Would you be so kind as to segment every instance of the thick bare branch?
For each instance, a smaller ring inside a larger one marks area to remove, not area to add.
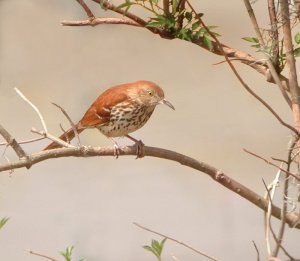
[[[220,184],[244,198],[263,210],[266,211],[268,207],[268,201],[253,191],[226,175],[221,171],[205,163],[176,152],[164,149],[145,146],[144,149],[144,155],[154,157],[171,160],[179,163],[185,166],[195,169],[208,175],[214,180]],[[33,164],[53,158],[68,157],[81,157],[104,156],[114,156],[115,152],[114,147],[102,148],[104,147],[76,147],[70,148],[62,148],[44,151],[30,155],[30,163]],[[12,162],[8,164],[4,164],[0,166],[0,172],[3,171],[25,167],[28,163],[27,159],[21,159],[18,161]],[[299,216],[294,213],[286,213],[286,222],[292,227],[300,228]],[[130,147],[120,147],[120,155],[132,155],[136,156],[136,146]],[[274,206],[272,209],[272,215],[281,220],[281,209]]]

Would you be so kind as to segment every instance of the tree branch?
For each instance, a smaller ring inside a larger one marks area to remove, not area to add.
[[[287,93],[282,83],[270,57],[270,56],[265,53],[266,47],[265,43],[259,28],[255,15],[252,8],[249,0],[244,0],[244,3],[248,12],[251,21],[256,34],[263,54],[265,56],[267,65],[275,82],[279,88],[284,98],[290,107],[291,108],[292,108],[292,104],[290,98]]]
[[[284,0],[280,0],[279,3],[280,3],[282,19],[283,39],[284,44],[286,52],[286,59],[287,65],[289,72],[289,84],[292,102],[292,107],[294,119],[294,125],[297,130],[300,130],[300,102],[299,98],[300,94],[300,90],[298,86],[297,75],[295,60],[293,49],[293,44],[292,40],[290,20],[289,5],[288,1]]]
[[[17,154],[19,158],[25,158],[27,155],[20,145],[19,144],[2,125],[0,123],[0,133],[6,141],[8,146],[9,144]]]
[[[155,157],[169,160],[177,162],[185,166],[195,169],[208,175],[215,181],[232,191],[249,201],[261,209],[267,212],[268,205],[268,201],[238,182],[226,175],[221,171],[205,163],[176,152],[164,149],[145,146],[144,148],[145,156]],[[30,163],[33,164],[53,158],[70,157],[81,157],[104,156],[114,156],[114,148],[112,147],[69,147],[67,148],[62,148],[44,151],[30,155]],[[0,172],[3,171],[25,167],[28,163],[27,159],[19,159],[21,160],[6,164],[0,165]],[[299,216],[294,213],[286,213],[286,221],[291,227],[295,227],[300,229]],[[120,155],[132,155],[136,156],[136,149],[135,145],[130,147],[120,147]],[[274,206],[271,213],[275,218],[281,219],[281,209]]]
[[[94,14],[92,12],[85,2],[83,1],[85,0],[76,0],[83,8],[87,14],[87,15],[92,21],[95,17]]]
[[[77,20],[65,20],[61,21],[61,24],[64,26],[95,26],[101,24],[122,24],[140,27],[142,26],[138,23],[132,20],[124,18],[93,18],[95,19]]]
[[[219,41],[216,36],[212,33],[203,21],[199,15],[198,19],[200,23],[206,30],[215,41],[217,43],[220,50],[230,68],[238,80],[247,92],[249,93],[268,109],[273,115],[282,125],[291,130],[298,136],[296,137],[300,137],[300,133],[297,129],[290,125],[285,122],[274,110],[268,103],[254,92],[250,87],[243,79],[238,72],[233,64],[230,60],[225,51],[223,48],[223,46]],[[188,0],[186,0],[192,11],[196,14],[197,14],[195,10]],[[246,0],[244,1],[247,2]]]
[[[144,230],[152,233],[158,235],[167,239],[183,246],[191,250],[196,253],[201,255],[209,259],[214,261],[218,261],[219,260],[215,258],[208,255],[203,252],[196,249],[187,244],[176,239],[166,235],[159,232],[157,232],[153,230],[139,224],[135,222],[133,222],[134,225]]]
[[[265,64],[260,62],[254,57],[249,54],[244,52],[240,50],[235,49],[224,44],[220,44],[215,41],[211,41],[213,47],[211,51],[201,40],[193,40],[192,43],[197,45],[217,55],[224,56],[223,52],[226,54],[228,58],[236,58],[242,63],[249,66],[264,76],[268,82],[275,83],[274,78],[272,77],[268,68]],[[150,27],[146,27],[147,23],[145,20],[130,12],[118,8],[110,2],[106,0],[92,0],[92,1],[102,5],[104,9],[106,9],[120,14],[136,22],[141,26],[155,34],[157,34],[161,37],[165,39],[177,39],[169,31],[161,28]],[[289,90],[289,83],[286,77],[280,74],[279,73],[279,78],[283,85],[286,90]],[[184,8],[186,0],[179,0],[178,3],[178,8],[180,9]],[[178,20],[177,23],[181,23]],[[180,17],[183,18],[183,15]]]

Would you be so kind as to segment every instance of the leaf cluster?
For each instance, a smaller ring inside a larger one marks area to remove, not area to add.
[[[65,259],[65,261],[70,261],[72,260],[72,256],[74,248],[74,246],[69,246],[71,247],[67,247],[65,251],[61,251],[59,252]],[[84,258],[80,259],[78,260],[80,261],[86,261],[86,259]]]
[[[198,14],[190,10],[186,9],[186,7],[180,7],[180,1],[176,0],[169,0],[169,12],[167,13],[163,10],[161,0],[125,0],[125,2],[118,6],[117,9],[122,9],[126,12],[134,5],[138,5],[149,11],[152,15],[149,20],[146,26],[154,28],[159,28],[164,30],[174,37],[177,38],[188,41],[202,41],[209,50],[213,49],[212,39],[210,33],[212,33],[217,36],[220,35],[210,30],[216,28],[216,26],[210,26],[207,28],[211,31],[209,32],[200,24],[199,18],[203,16],[202,12]]]
[[[161,261],[161,254],[163,250],[164,245],[167,239],[168,238],[164,238],[161,242],[159,242],[156,240],[152,240],[151,245],[147,245],[143,246],[144,249],[148,251],[149,251],[155,255],[158,261]]]
[[[273,44],[266,45],[266,46],[264,49],[260,47],[259,40],[255,37],[243,37],[242,39],[250,43],[251,43],[251,47],[257,49],[257,52],[264,52],[270,56],[271,57],[272,57],[274,46]],[[280,71],[282,71],[285,65],[286,61],[286,55],[283,49],[283,45],[282,40],[278,42],[279,48],[279,54],[278,58],[280,65]],[[299,48],[300,40],[300,34],[299,32],[295,34],[294,39],[296,47],[295,47],[293,51],[295,57],[300,57],[300,46]]]

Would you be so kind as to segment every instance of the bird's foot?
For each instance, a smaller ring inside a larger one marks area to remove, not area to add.
[[[143,158],[145,155],[144,144],[141,140],[137,140],[135,143],[136,151],[136,159],[141,158]]]
[[[144,143],[140,140],[138,140],[134,138],[129,135],[127,135],[125,136],[135,142],[135,145],[134,145],[136,148],[136,159],[141,158],[143,158],[145,155],[144,147]]]
[[[114,145],[114,155],[117,160],[120,154],[120,148],[116,142]]]
[[[108,138],[113,142],[114,146],[114,155],[117,160],[120,154],[120,148],[118,144],[113,138]]]

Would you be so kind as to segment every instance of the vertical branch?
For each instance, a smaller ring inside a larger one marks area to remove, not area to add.
[[[275,247],[272,255],[276,257],[278,255],[280,248],[280,244],[282,243],[283,237],[285,230],[285,216],[287,212],[287,202],[289,183],[289,176],[287,173],[283,173],[284,181],[283,187],[282,202],[282,215],[281,213],[282,219],[277,238],[278,239],[278,243]],[[297,143],[298,139],[294,139],[289,142],[288,155],[286,171],[290,171],[291,164],[293,160],[292,158],[292,154],[294,147]]]
[[[169,16],[170,15],[169,6],[169,0],[163,0],[163,6],[164,14],[165,16]]]
[[[181,29],[183,27],[184,13],[182,12],[182,14],[178,16],[178,18],[176,24],[179,29]],[[177,8],[177,12],[179,13],[184,10],[185,8],[185,4],[186,0],[179,0]]]
[[[272,54],[272,61],[277,72],[281,71],[280,70],[279,55],[279,42],[278,29],[278,25],[277,27],[278,21],[276,15],[276,11],[275,4],[274,0],[268,0],[268,7],[270,22],[271,30],[272,50],[271,56]]]
[[[297,130],[300,130],[300,106],[299,97],[300,93],[298,85],[297,76],[294,53],[293,52],[293,47],[291,29],[290,19],[289,6],[288,1],[284,0],[280,0],[280,7],[282,19],[283,37],[283,41],[286,52],[286,60],[289,73],[289,83],[292,102],[292,108],[294,119],[294,125]]]

